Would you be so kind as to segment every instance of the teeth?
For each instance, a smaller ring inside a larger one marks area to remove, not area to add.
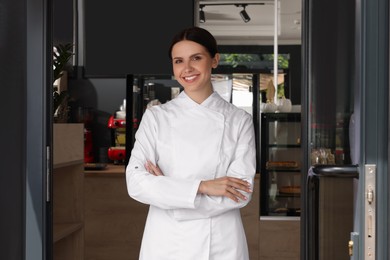
[[[197,76],[191,76],[189,77],[184,77],[185,80],[192,80]]]

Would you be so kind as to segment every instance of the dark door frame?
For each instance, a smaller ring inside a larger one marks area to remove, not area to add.
[[[1,158],[0,190],[1,206],[0,259],[24,260],[51,259],[51,221],[50,182],[48,178],[51,167],[51,95],[52,91],[51,76],[51,61],[52,57],[50,8],[51,0],[0,0],[2,26],[0,28],[0,84],[2,88],[2,98],[0,111],[3,121],[0,137],[3,150]]]
[[[355,231],[359,238],[358,246],[354,244],[354,251],[359,254],[352,259],[365,259],[366,251],[364,247],[365,232],[364,227],[364,210],[365,193],[363,177],[365,164],[375,164],[377,172],[376,203],[376,227],[376,259],[389,259],[389,231],[388,216],[390,208],[388,166],[389,153],[388,149],[389,135],[388,127],[389,123],[389,6],[388,0],[356,0],[355,40],[356,48],[356,65],[351,64],[355,70],[355,89],[359,94],[355,102],[355,112],[359,112],[357,129],[360,137],[356,139],[360,149],[358,161],[360,175],[359,188],[361,192],[357,193],[357,203],[360,208],[355,216]],[[311,79],[309,73],[312,60],[310,56],[311,47],[310,42],[311,0],[302,0],[302,55],[302,103],[304,108],[308,108],[309,87]],[[303,214],[301,218],[301,242],[301,260],[313,260],[309,255],[306,235],[308,230],[305,224],[307,220]],[[302,137],[309,136],[308,118],[303,117],[303,126]],[[304,148],[304,158],[310,158],[309,150]],[[307,148],[308,140],[303,138],[303,142]],[[306,205],[306,197],[303,195],[303,204]],[[308,161],[303,169],[308,170]]]

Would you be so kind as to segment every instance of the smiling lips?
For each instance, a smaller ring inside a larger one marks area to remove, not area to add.
[[[198,75],[195,75],[191,76],[183,77],[183,79],[187,82],[192,82],[197,76]]]

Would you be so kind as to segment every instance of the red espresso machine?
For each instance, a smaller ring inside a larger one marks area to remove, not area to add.
[[[77,109],[76,120],[79,123],[83,123],[84,125],[84,163],[93,163],[94,161],[93,149],[92,128],[93,115],[94,113],[92,108],[88,107],[80,107]]]
[[[124,164],[126,159],[126,119],[125,104],[125,100],[123,105],[122,105],[120,110],[115,113],[115,115],[110,116],[108,122],[108,126],[112,131],[112,146],[108,150],[108,158],[113,161],[114,164]]]

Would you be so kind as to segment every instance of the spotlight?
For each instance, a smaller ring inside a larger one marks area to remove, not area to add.
[[[204,23],[206,21],[205,16],[205,14],[203,10],[204,5],[200,5],[199,17],[199,21],[200,23]]]
[[[244,22],[246,23],[250,21],[250,18],[248,14],[245,9],[246,8],[246,4],[242,5],[240,5],[244,8],[242,9],[244,10],[240,11],[240,15]]]

